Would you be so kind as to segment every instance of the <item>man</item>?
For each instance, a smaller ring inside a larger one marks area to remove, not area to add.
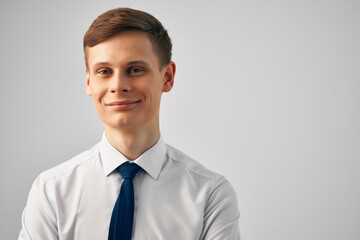
[[[143,11],[119,8],[111,10],[99,16],[91,25],[84,37],[84,47],[86,66],[86,88],[88,96],[92,96],[97,113],[104,124],[104,133],[102,141],[89,150],[58,166],[40,174],[32,186],[22,218],[22,228],[18,239],[33,239],[37,240],[64,239],[96,240],[105,239],[180,239],[184,240],[197,239],[239,239],[239,216],[236,195],[229,182],[223,177],[210,171],[178,150],[165,144],[159,129],[159,109],[162,93],[171,91],[174,83],[175,64],[171,59],[171,42],[167,32],[158,20]]]

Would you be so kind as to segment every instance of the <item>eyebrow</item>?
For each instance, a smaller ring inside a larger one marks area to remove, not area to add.
[[[137,61],[133,61],[126,63],[127,66],[134,65],[142,65],[149,66],[150,64],[144,61],[139,60]],[[108,62],[98,62],[94,64],[93,63],[92,67],[95,68],[106,66],[110,66],[113,65]]]
[[[107,66],[112,65],[108,62],[98,62],[92,65],[93,68],[103,67],[101,66]]]
[[[144,61],[132,61],[130,62],[129,62],[125,65],[142,65],[149,66],[150,64]]]

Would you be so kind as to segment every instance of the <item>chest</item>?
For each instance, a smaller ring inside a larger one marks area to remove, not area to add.
[[[205,205],[206,189],[181,180],[168,182],[144,181],[138,179],[134,184],[135,205],[133,229],[133,239],[199,239],[202,230],[203,222],[203,214]],[[101,184],[93,182],[92,184],[82,184],[82,189],[68,201],[63,206],[59,206],[58,216],[61,223],[59,229],[60,239],[106,239],[107,237],[112,211],[119,192],[119,188],[121,184],[117,186],[113,184]]]

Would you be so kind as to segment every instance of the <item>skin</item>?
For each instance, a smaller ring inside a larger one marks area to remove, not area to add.
[[[130,160],[134,160],[155,144],[160,136],[159,125],[159,110],[161,98],[163,92],[169,92],[173,86],[176,67],[174,62],[170,62],[161,68],[159,64],[159,60],[153,48],[152,43],[146,34],[141,32],[125,32],[117,35],[92,47],[86,48],[88,67],[86,67],[86,89],[87,95],[92,96],[96,111],[102,121],[104,122],[105,134],[110,143],[119,151]]]

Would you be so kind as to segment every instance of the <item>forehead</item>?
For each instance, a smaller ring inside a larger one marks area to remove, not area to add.
[[[142,61],[153,67],[158,67],[159,63],[158,58],[156,54],[151,40],[146,34],[141,32],[132,31],[118,34],[92,47],[87,47],[86,51],[87,55],[88,64],[90,68],[99,62],[109,62],[110,64],[117,65],[125,64],[131,62]]]

